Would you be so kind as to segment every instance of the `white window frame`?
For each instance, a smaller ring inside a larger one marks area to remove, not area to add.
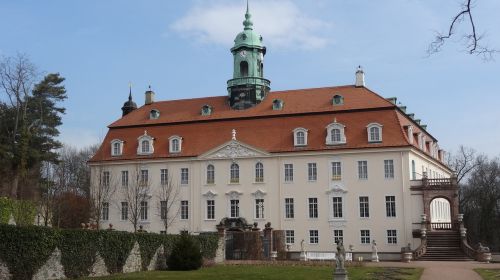
[[[238,163],[234,161],[232,162],[231,162],[229,170],[230,172],[230,179],[229,184],[239,184],[240,182],[240,167]]]
[[[169,137],[169,153],[180,153],[182,150],[182,142],[183,138],[182,137],[177,135],[172,135],[174,136]],[[177,141],[177,145],[174,144],[175,141]]]
[[[311,219],[318,219],[319,217],[319,201],[317,197],[309,197],[307,198],[308,206],[308,218]],[[315,202],[310,200],[314,200],[315,198]]]
[[[339,239],[343,241],[344,237],[344,231],[341,229],[334,229],[333,232],[333,238],[334,244],[337,244]]]
[[[333,196],[331,197],[332,203],[332,219],[344,219],[344,201],[343,196]],[[340,203],[340,208],[339,206]]]
[[[101,220],[104,221],[108,221],[109,219],[109,202],[104,202],[102,203],[101,212]]]
[[[169,180],[168,176],[168,172],[169,172],[167,168],[161,168],[160,171],[160,184],[163,185],[167,185]]]
[[[154,146],[153,144],[154,138],[148,135],[146,131],[143,133],[145,134],[138,137],[138,143],[137,154],[140,155],[150,155],[154,153]],[[148,141],[148,151],[143,151],[142,146],[143,141]]]
[[[160,203],[160,219],[162,220],[166,220],[168,215],[167,214],[168,208],[167,201],[163,200],[161,200]]]
[[[263,163],[259,161],[255,165],[255,183],[264,183],[264,167]]]
[[[204,216],[206,221],[214,221],[216,218],[216,201],[215,197],[218,195],[216,193],[210,190],[204,194],[203,195],[205,198],[205,214]],[[208,201],[213,201],[213,209],[212,215],[213,213],[213,218],[209,218],[209,208]]]
[[[315,229],[311,230],[309,230],[309,244],[314,245],[320,244],[319,243],[319,230]],[[315,233],[314,235],[312,234]],[[316,242],[313,242],[314,241]]]
[[[284,166],[284,182],[288,183],[292,183],[294,180],[294,167],[292,163],[285,163]]]
[[[313,162],[314,163],[309,163],[307,164],[308,168],[308,180],[309,182],[313,182],[317,181],[317,163]]]
[[[304,128],[300,127],[299,128],[295,128],[293,131],[294,139],[294,146],[307,146],[308,144],[308,130]],[[299,133],[303,133],[303,143],[300,143],[299,140]]]
[[[388,160],[384,160],[384,178],[387,179],[394,179],[395,175],[394,160],[392,159],[386,159]]]
[[[182,185],[188,185],[189,183],[189,168],[185,167],[184,167],[180,169],[180,180],[181,178],[180,183]],[[186,171],[186,178],[184,178],[184,172],[182,171]]]
[[[205,219],[208,220],[215,220],[215,199],[207,199],[205,205],[206,203],[206,212]]]
[[[370,245],[372,241],[371,235],[371,231],[368,229],[360,229],[360,244],[363,245]],[[368,242],[362,242],[367,239],[365,238],[368,238]],[[366,234],[367,232],[368,234],[367,236]],[[365,234],[363,234],[364,232]]]
[[[147,169],[140,169],[139,179],[139,183],[143,186],[148,186],[149,184],[149,170]]]
[[[123,147],[124,141],[123,141],[119,139],[115,139],[111,141],[111,155],[114,156],[121,156],[123,153]],[[115,151],[115,145],[118,145],[118,151]]]
[[[294,198],[287,197],[286,199],[285,197],[285,219],[294,219],[295,217],[295,215]]]
[[[345,127],[346,126],[340,123],[335,122],[330,124],[326,127],[327,133],[327,135],[325,141],[326,145],[337,145],[346,144]],[[340,132],[340,141],[335,141],[337,140],[332,139],[332,130],[337,128]]]
[[[128,202],[124,201],[123,201],[120,203],[121,207],[121,221],[127,221],[128,219]]]
[[[386,216],[388,218],[396,218],[397,216],[397,211],[396,196],[394,195],[387,195],[383,198],[385,198],[385,202]],[[393,197],[395,199],[392,201],[393,200],[389,201],[388,199],[389,197]],[[389,205],[393,205],[394,215],[392,213],[392,206]],[[390,206],[390,210],[389,208]]]
[[[181,200],[180,207],[180,220],[189,220],[189,201],[187,200]]]
[[[410,124],[407,128],[407,133],[408,139],[410,144],[413,144],[414,140],[413,131],[413,126],[411,125]]]
[[[329,213],[329,221],[336,222],[343,221],[341,222],[346,221],[347,215],[347,211],[346,205],[348,201],[346,198],[347,190],[345,190],[343,186],[339,185],[335,185],[330,187],[330,189],[325,193],[328,195]],[[333,198],[335,197],[340,197],[342,201],[342,217],[334,217],[334,213],[333,209],[334,207],[333,202]]]
[[[147,221],[149,217],[148,216],[148,210],[149,206],[147,201],[141,201],[140,204],[140,220],[143,221]]]
[[[234,190],[233,190],[226,193],[227,199],[227,217],[234,218],[244,217],[243,216],[241,205],[241,195],[244,193]],[[237,208],[238,216],[233,216],[232,213],[232,200],[237,200],[238,202]]]
[[[210,163],[208,165],[207,163],[206,169],[205,176],[206,174],[205,183],[207,185],[214,185],[215,183],[215,168],[214,164]]]
[[[379,143],[383,141],[383,125],[382,125],[378,123],[371,123],[366,126],[367,127],[368,141],[370,143]],[[378,128],[378,139],[372,137],[371,129],[373,128]]]
[[[386,232],[386,244],[391,245],[397,245],[398,243],[398,233],[396,229],[387,229]],[[394,233],[396,234],[393,236],[391,236],[389,235],[390,231]],[[394,239],[394,243],[393,241]]]
[[[121,183],[122,187],[128,187],[129,183],[129,174],[128,170],[122,170],[121,173]]]
[[[103,187],[109,187],[110,185],[111,176],[110,171],[103,171],[102,174],[101,182]]]
[[[366,219],[370,217],[369,197],[370,196],[359,196],[358,201],[359,199],[359,217],[363,219]],[[362,199],[366,198],[366,201],[362,201]]]
[[[229,217],[232,218],[238,218],[241,216],[240,209],[240,200],[238,199],[230,199],[230,212]],[[236,215],[233,215],[233,206],[234,208],[234,214]]]
[[[330,162],[330,168],[331,180],[334,181],[341,181],[342,179],[342,162],[339,160],[334,160]],[[335,171],[336,170],[340,172],[334,172],[334,165],[337,165],[338,162],[338,167],[335,167]],[[340,173],[338,174],[333,174],[335,173]]]
[[[264,198],[262,198],[258,197],[260,198],[255,198],[255,204],[254,219],[265,219],[265,202]]]
[[[293,230],[285,230],[285,242],[286,244],[290,244],[290,245],[295,243],[295,231]]]
[[[366,160],[359,160],[361,161],[357,161],[358,165],[358,179],[361,180],[367,180],[368,178],[368,161]]]

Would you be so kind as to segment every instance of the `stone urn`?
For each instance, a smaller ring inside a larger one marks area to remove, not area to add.
[[[489,252],[479,252],[477,255],[477,261],[486,263],[490,263],[492,256],[493,255]]]
[[[413,258],[413,253],[411,252],[405,252],[403,253],[402,254],[402,258],[403,262],[408,263],[410,263]]]
[[[277,251],[271,251],[271,258],[273,261],[276,260],[277,256]]]

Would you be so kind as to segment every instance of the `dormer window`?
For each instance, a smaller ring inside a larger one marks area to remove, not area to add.
[[[145,155],[152,154],[154,151],[153,142],[154,138],[148,135],[146,130],[143,135],[138,138],[138,145],[137,154],[140,155]]]
[[[368,138],[368,142],[372,143],[381,142],[382,142],[382,125],[378,123],[370,123],[367,127]]]
[[[123,151],[123,145],[124,141],[117,139],[115,139],[111,141],[111,155],[114,156],[118,156],[122,155]]]
[[[413,126],[409,125],[407,128],[407,133],[410,145],[411,144],[413,144],[414,137],[413,136]]]
[[[152,109],[150,112],[150,119],[155,120],[153,119],[158,119],[160,115],[160,111],[156,109]]]
[[[330,124],[326,127],[327,131],[326,141],[325,141],[327,145],[333,145],[346,144],[345,127],[343,124],[335,122]]]
[[[304,128],[297,128],[293,130],[294,136],[294,146],[307,146],[307,144],[308,130]]]
[[[206,116],[211,115],[212,111],[212,107],[209,105],[204,105],[202,106],[201,115]]]
[[[182,149],[182,137],[176,135],[169,137],[169,152],[172,153],[180,153]]]
[[[273,110],[282,110],[283,108],[284,103],[283,102],[281,99],[275,99],[274,101],[273,99],[272,106],[273,106]]]
[[[344,103],[344,99],[343,96],[339,95],[335,95],[332,100],[332,104],[335,105],[342,105]]]

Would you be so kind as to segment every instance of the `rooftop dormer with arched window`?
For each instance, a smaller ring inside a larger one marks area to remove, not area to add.
[[[345,144],[346,142],[345,129],[345,125],[339,123],[335,120],[333,123],[329,124],[326,128],[327,134],[325,143],[327,144],[325,145],[336,145]]]
[[[147,134],[147,131],[144,131],[144,135],[142,135],[139,137],[138,138],[138,143],[137,154],[140,155],[148,155],[153,154],[154,150],[154,148],[153,144],[154,138]]]
[[[368,142],[371,143],[377,143],[382,142],[382,125],[378,123],[371,123],[367,125]]]
[[[111,141],[111,155],[114,156],[121,156],[123,153],[123,147],[124,141],[123,141],[119,139],[115,139]]]
[[[308,140],[308,130],[304,128],[300,127],[299,128],[295,128],[293,131],[294,139],[294,146],[307,146]]]
[[[169,152],[172,153],[180,153],[182,150],[182,137],[178,136],[179,135],[175,135],[170,137],[169,138]]]

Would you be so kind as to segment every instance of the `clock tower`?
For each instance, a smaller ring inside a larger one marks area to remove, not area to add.
[[[237,35],[234,41],[235,43],[231,50],[233,55],[234,63],[233,78],[227,81],[227,86],[229,101],[231,107],[238,110],[250,108],[261,102],[270,90],[270,81],[264,78],[264,56],[266,53],[266,49],[263,45],[263,40],[262,36],[253,31],[253,24],[247,3],[247,8],[244,22],[243,20],[244,30]]]

